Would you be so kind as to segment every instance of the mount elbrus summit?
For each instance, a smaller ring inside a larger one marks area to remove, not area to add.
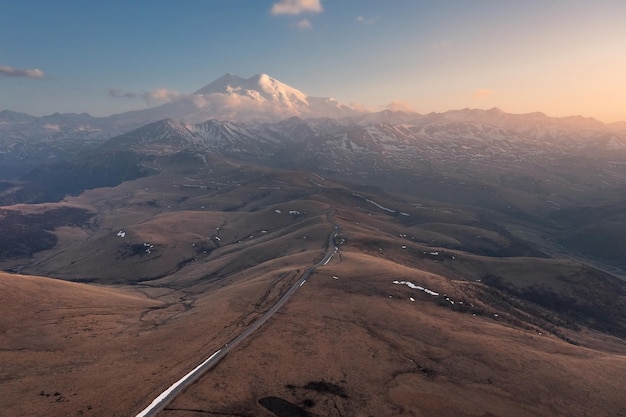
[[[5,110],[0,113],[0,330],[0,408],[9,416],[328,416],[626,416],[623,382],[626,370],[626,131],[622,124],[607,124],[585,117],[552,118],[541,113],[509,114],[498,109],[467,109],[427,114],[387,111],[364,113],[330,98],[311,97],[264,74],[244,79],[229,73],[191,94],[156,107],[104,117],[56,113],[42,118]]]

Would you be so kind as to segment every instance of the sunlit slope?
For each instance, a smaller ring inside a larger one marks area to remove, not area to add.
[[[196,412],[271,416],[286,401],[313,415],[347,415],[355,411],[377,415],[561,415],[583,415],[587,403],[601,416],[620,415],[617,381],[624,371],[623,346],[626,291],[623,280],[556,252],[541,235],[543,226],[470,202],[440,200],[334,180],[303,171],[284,171],[217,157],[202,162],[185,155],[156,157],[150,163],[155,174],[111,187],[90,190],[59,203],[7,207],[13,219],[42,214],[52,243],[42,250],[26,235],[26,252],[3,258],[2,268],[90,283],[86,285],[30,277],[5,294],[7,351],[0,353],[6,370],[3,389],[13,394],[1,405],[13,415],[126,415],[140,409],[174,381],[245,328],[271,306],[307,268],[323,257],[332,228],[329,215],[340,225],[339,252],[306,283],[268,325],[179,400],[163,415],[186,416]],[[588,386],[601,387],[589,394]]]
[[[595,344],[596,350],[570,344],[536,327],[510,321],[510,312],[480,301],[476,296],[482,284],[459,281],[346,248],[306,284],[281,315],[272,320],[267,328],[175,400],[161,416],[191,416],[195,413],[264,416],[426,415],[431,416],[584,416],[591,409],[596,416],[615,416],[624,411],[620,380],[626,369],[623,346],[618,339],[580,334],[587,344]],[[439,295],[408,286],[407,281]]]

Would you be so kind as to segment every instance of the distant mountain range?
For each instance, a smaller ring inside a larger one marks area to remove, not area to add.
[[[139,407],[202,360],[198,355],[237,343],[250,326],[264,328],[227,355],[216,371],[198,377],[191,391],[173,402],[171,410],[200,414],[287,416],[409,415],[624,416],[623,381],[626,369],[626,129],[581,117],[552,118],[540,113],[517,115],[501,111],[469,109],[427,114],[388,111],[360,113],[331,99],[312,98],[264,74],[248,79],[227,75],[189,95],[162,106],[100,118],[84,114],[54,114],[43,118],[3,110],[0,118],[0,271],[0,300],[0,367],[3,415],[135,415]],[[262,317],[281,308],[268,322]],[[306,372],[293,372],[306,362]]]
[[[338,118],[359,114],[357,111],[331,98],[310,97],[300,91],[281,82],[265,74],[256,75],[246,79],[230,74],[226,74],[192,94],[182,96],[172,102],[141,110],[122,113],[106,117],[93,117],[86,113],[76,114],[65,114],[55,113],[48,116],[38,117],[6,110],[0,112],[0,136],[3,140],[32,138],[53,140],[73,136],[87,139],[108,138],[148,123],[167,118],[182,120],[187,123],[200,123],[210,119],[265,122],[277,121],[294,116],[306,118],[331,117]]]
[[[626,151],[626,131],[621,124],[605,124],[591,118],[575,117],[553,118],[542,113],[508,114],[496,108],[488,110],[468,109],[426,114],[386,111],[371,113],[359,112],[330,98],[311,97],[265,74],[245,79],[228,73],[195,92],[173,102],[150,108],[103,117],[93,117],[87,114],[56,114],[40,117],[5,110],[0,113],[0,177],[15,178],[40,165],[66,159],[88,150],[122,148],[161,154],[191,149],[199,153],[215,153],[238,158],[259,161],[281,167],[314,169],[321,172],[354,173],[364,170],[406,169],[411,171],[431,169],[466,171],[478,174],[489,167],[490,173],[508,171],[514,164],[522,170],[546,172],[555,164],[565,164],[574,157],[599,160],[601,166],[624,163]],[[622,172],[608,174],[585,170],[582,163],[581,171],[585,181],[596,181],[601,174],[604,183]]]
[[[192,94],[184,95],[172,102],[141,110],[122,113],[106,117],[93,117],[86,113],[53,114],[41,117],[4,110],[0,112],[0,139],[5,147],[7,142],[24,140],[49,142],[72,138],[86,141],[107,139],[149,123],[164,119],[176,119],[191,125],[213,120],[253,123],[275,122],[296,116],[305,119],[326,118],[347,119],[360,125],[385,123],[389,124],[414,123],[420,120],[431,122],[470,122],[487,124],[508,128],[547,128],[553,131],[560,128],[581,129],[588,131],[626,132],[626,123],[604,124],[594,119],[579,117],[551,118],[541,113],[518,115],[508,114],[497,109],[485,111],[468,109],[422,115],[414,113],[384,111],[379,113],[369,113],[358,111],[331,98],[312,97],[265,74],[260,74],[247,79],[231,74],[226,74]]]

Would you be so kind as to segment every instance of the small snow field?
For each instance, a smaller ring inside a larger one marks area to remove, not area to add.
[[[358,197],[363,199],[367,202],[373,205],[382,210],[386,211],[390,213],[398,213],[398,211],[384,206],[370,199],[369,199],[362,195],[356,193],[352,193],[353,196]],[[408,213],[400,212],[401,215],[405,216],[409,216],[409,214]]]
[[[400,285],[405,285],[409,287],[410,288],[422,291],[426,293],[427,294],[434,296],[439,296],[439,293],[431,290],[427,288],[417,285],[409,281],[401,281],[395,280],[394,279],[393,284]]]

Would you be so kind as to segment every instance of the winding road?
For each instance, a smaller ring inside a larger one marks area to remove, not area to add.
[[[334,229],[328,236],[327,247],[327,251],[322,259],[308,268],[294,284],[282,296],[271,308],[249,327],[240,334],[211,355],[196,367],[164,391],[156,398],[144,409],[135,416],[137,417],[154,417],[161,411],[182,391],[197,380],[221,360],[234,348],[257,330],[271,318],[307,280],[316,269],[320,266],[326,265],[339,250],[336,242],[336,238],[341,228],[333,218],[335,211],[334,207],[329,210],[327,217],[328,221],[333,225]]]

